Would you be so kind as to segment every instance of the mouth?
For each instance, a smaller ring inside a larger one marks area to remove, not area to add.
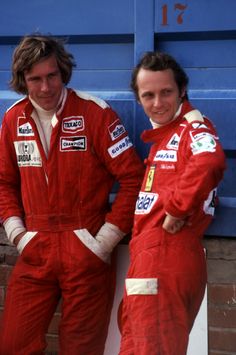
[[[157,115],[161,115],[165,114],[166,111],[154,111],[153,114]]]
[[[53,97],[53,95],[49,95],[51,96],[46,96],[40,97],[40,99],[45,100],[52,99]]]

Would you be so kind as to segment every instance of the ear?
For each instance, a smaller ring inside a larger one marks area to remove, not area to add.
[[[184,86],[181,91],[180,93],[180,97],[183,98],[186,94],[186,87]]]
[[[141,103],[140,99],[138,95],[134,96],[136,97],[136,100],[139,105],[141,105]]]

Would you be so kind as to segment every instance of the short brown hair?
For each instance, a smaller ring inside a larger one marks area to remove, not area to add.
[[[173,70],[174,77],[180,93],[181,93],[184,88],[187,88],[188,82],[188,77],[186,73],[176,61],[173,57],[166,53],[158,52],[154,52],[150,51],[145,53],[138,64],[133,70],[131,79],[131,83],[130,85],[138,101],[139,99],[138,94],[137,77],[139,72],[141,68],[153,71],[161,71],[169,69]],[[187,92],[184,97],[187,98]]]

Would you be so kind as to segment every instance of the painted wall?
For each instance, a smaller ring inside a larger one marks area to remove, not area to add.
[[[139,137],[142,130],[150,126],[142,110],[136,103],[129,87],[131,70],[143,53],[148,50],[159,50],[166,51],[173,55],[185,69],[190,78],[189,95],[192,102],[215,123],[227,156],[228,168],[224,179],[219,189],[220,205],[217,211],[217,218],[208,231],[208,235],[214,235],[236,237],[236,221],[234,217],[236,212],[236,127],[235,123],[236,101],[236,48],[235,44],[236,34],[236,2],[232,0],[114,0],[43,0],[39,1],[19,0],[9,0],[1,4],[0,39],[0,120],[5,111],[19,96],[10,91],[8,85],[10,74],[12,53],[21,36],[34,32],[61,36],[67,40],[68,49],[74,54],[77,64],[70,85],[77,89],[91,92],[109,101],[122,118],[127,129],[141,156],[146,157],[149,147],[141,142]]]

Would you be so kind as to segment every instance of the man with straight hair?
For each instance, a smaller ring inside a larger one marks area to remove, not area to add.
[[[13,57],[11,86],[16,92],[26,95],[7,110],[2,123],[0,143],[0,217],[10,241],[17,246],[20,255],[12,273],[8,286],[1,328],[0,343],[0,355],[24,355],[43,354],[46,348],[45,335],[58,303],[62,299],[61,310],[62,314],[59,326],[59,353],[70,355],[103,355],[115,287],[115,263],[113,249],[125,234],[129,233],[132,226],[135,203],[143,174],[143,167],[124,126],[117,115],[105,101],[71,89],[66,87],[70,80],[75,63],[72,55],[66,49],[60,40],[52,37],[37,34],[25,36],[15,50]],[[115,200],[110,207],[109,195],[115,181],[119,181],[119,188]]]

